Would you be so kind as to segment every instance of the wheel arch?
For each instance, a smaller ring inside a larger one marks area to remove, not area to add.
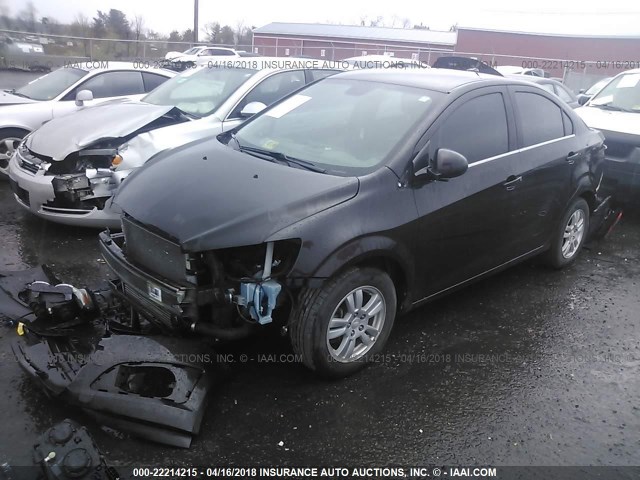
[[[26,126],[17,124],[12,124],[8,125],[1,125],[0,128],[0,133],[5,130],[21,130],[25,132],[25,135],[31,133],[32,129]]]
[[[376,236],[359,239],[341,247],[332,253],[320,266],[314,274],[313,278],[327,279],[339,274],[350,268],[357,267],[373,267],[385,272],[390,276],[396,290],[398,305],[400,311],[408,309],[411,304],[411,287],[414,277],[414,271],[408,249],[402,245],[387,237]]]

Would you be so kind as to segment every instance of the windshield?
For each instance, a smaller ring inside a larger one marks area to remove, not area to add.
[[[16,90],[15,93],[21,96],[35,100],[45,101],[53,99],[59,95],[74,84],[88,73],[87,71],[75,68],[61,68],[36,79],[24,86]]]
[[[196,53],[202,49],[202,47],[193,47],[183,52],[183,54],[192,55],[196,54]]]
[[[635,112],[640,112],[640,73],[626,73],[615,78],[596,95],[591,99],[589,106],[604,107],[617,110]]]
[[[145,102],[157,105],[169,105],[174,106],[187,113],[200,117],[207,116],[211,114],[241,85],[257,72],[252,69],[230,68],[205,68],[188,71],[166,81],[142,99]]]
[[[598,92],[601,88],[611,80],[610,76],[609,78],[604,79],[599,81],[589,88],[585,93],[587,95],[593,95]]]
[[[239,130],[235,136],[241,147],[256,148],[278,153],[308,162],[331,173],[339,175],[359,175],[372,171],[387,158],[412,131],[417,123],[442,100],[445,94],[417,88],[367,81],[328,79],[315,84],[272,108]]]

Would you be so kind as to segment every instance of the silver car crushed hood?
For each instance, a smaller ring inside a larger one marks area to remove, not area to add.
[[[635,113],[606,110],[593,106],[585,106],[574,110],[584,121],[589,127],[602,130],[636,135],[640,135],[640,113]]]
[[[157,105],[125,99],[116,99],[50,120],[28,137],[26,143],[27,148],[37,154],[50,157],[55,161],[62,161],[70,154],[87,147],[99,141],[127,137],[176,108],[172,106]]]
[[[4,90],[0,90],[0,105],[16,105],[20,104],[33,103],[38,101],[31,99],[12,94],[11,91]]]

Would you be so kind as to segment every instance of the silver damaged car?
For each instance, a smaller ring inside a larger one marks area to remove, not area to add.
[[[222,66],[191,69],[171,79],[139,101],[114,100],[47,123],[26,138],[10,161],[9,168],[10,182],[18,203],[40,217],[64,224],[100,228],[120,228],[120,211],[109,199],[123,180],[133,171],[159,152],[229,130],[278,100],[309,83],[340,71],[309,62],[309,68],[291,63],[278,67],[279,61],[262,58],[258,61],[247,62],[245,67]]]
[[[0,173],[7,175],[8,163],[21,139],[47,121],[117,97],[139,98],[176,74],[171,70],[155,68],[146,68],[131,62],[108,62],[83,62],[71,64],[36,79],[17,89],[7,90],[0,90]]]

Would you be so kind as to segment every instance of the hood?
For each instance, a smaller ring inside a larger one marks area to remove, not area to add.
[[[586,106],[575,109],[575,111],[584,121],[589,127],[601,130],[636,135],[640,135],[640,113],[621,112],[605,110],[597,107]]]
[[[132,138],[124,145],[118,149],[123,159],[122,163],[116,167],[116,171],[122,171],[140,167],[153,156],[161,151],[180,146],[193,141],[205,138],[212,138],[222,132],[222,121],[215,116],[211,116],[200,119],[155,129],[139,134]]]
[[[38,154],[49,157],[56,161],[64,160],[68,155],[84,148],[101,140],[120,138],[128,136],[171,111],[175,107],[155,105],[124,99],[118,99],[79,110],[67,115],[55,118],[44,124],[27,138],[26,147]]]
[[[163,152],[127,178],[115,195],[114,202],[137,221],[161,231],[177,240],[185,251],[195,252],[237,246],[260,244],[283,228],[352,198],[358,193],[359,180],[354,177],[337,177],[272,163],[235,150],[220,143],[215,138],[194,142],[174,150]]]
[[[7,90],[0,90],[0,105],[12,105],[32,103],[39,103],[39,101],[27,98],[22,97],[11,93]]]

